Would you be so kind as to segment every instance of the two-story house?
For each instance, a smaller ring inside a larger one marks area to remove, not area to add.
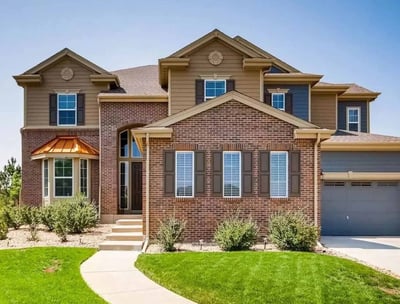
[[[243,216],[251,215],[261,227],[260,235],[265,235],[269,217],[278,210],[298,210],[304,212],[327,235],[400,235],[400,138],[370,134],[370,103],[380,95],[355,84],[333,84],[321,82],[322,75],[304,73],[238,36],[232,38],[216,29],[167,57],[160,59],[158,64],[108,72],[68,49],[63,50],[15,78],[18,84],[24,88],[24,125],[22,129],[22,199],[24,203],[36,205],[50,204],[55,200],[81,193],[97,202],[103,223],[142,213],[143,235],[152,239],[158,228],[160,219],[173,215],[187,220],[186,239],[194,241],[201,239],[211,240],[218,222],[230,213],[239,210]]]

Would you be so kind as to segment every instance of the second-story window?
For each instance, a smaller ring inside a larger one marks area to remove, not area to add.
[[[347,129],[350,131],[354,131],[359,132],[360,130],[360,108],[358,107],[348,107],[347,110]]]
[[[204,89],[205,87],[205,92],[204,96],[205,100],[209,100],[217,97],[226,93],[226,80],[205,80],[205,84]]]
[[[77,98],[76,94],[58,94],[58,125],[76,125],[77,115]]]
[[[271,104],[274,108],[285,111],[285,94],[283,93],[273,93],[271,97]]]

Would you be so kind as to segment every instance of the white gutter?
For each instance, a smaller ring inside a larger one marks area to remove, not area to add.
[[[321,141],[321,136],[318,132],[317,137],[317,138],[314,145],[314,224],[317,228],[318,226],[318,184],[319,180],[318,175],[318,145],[319,145]]]
[[[149,185],[150,181],[150,161],[149,157],[150,157],[149,137],[149,133],[146,133],[146,190],[145,188],[146,195],[146,199],[145,203],[146,207],[146,228],[145,241],[142,252],[143,251],[144,252],[147,248],[149,240],[149,199],[150,189]]]

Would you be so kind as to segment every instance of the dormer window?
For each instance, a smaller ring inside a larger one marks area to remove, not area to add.
[[[215,98],[226,93],[226,80],[205,80],[205,91],[204,98],[205,96],[205,101]]]
[[[272,106],[275,108],[280,110],[285,111],[285,94],[283,93],[272,93]]]
[[[77,113],[77,95],[75,94],[58,94],[58,125],[72,125],[72,126],[76,125]]]

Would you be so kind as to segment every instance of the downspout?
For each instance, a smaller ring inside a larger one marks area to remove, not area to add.
[[[318,206],[318,180],[319,176],[318,171],[318,147],[321,141],[321,137],[320,133],[317,133],[317,137],[316,141],[314,145],[314,224],[317,228],[318,226],[318,211],[319,213]]]
[[[145,202],[146,208],[146,227],[145,242],[142,249],[142,252],[145,252],[147,248],[149,241],[149,201],[150,188],[149,184],[150,180],[150,161],[149,157],[150,157],[149,137],[149,133],[146,133],[146,190],[145,188],[146,198]]]
[[[101,193],[102,183],[102,179],[101,168],[102,170],[101,162],[102,158],[101,149],[102,148],[101,141],[102,134],[101,133],[101,104],[98,96],[99,112],[99,165],[98,163],[99,168],[98,172],[99,176],[99,190],[98,197],[99,203],[98,201],[99,206],[98,215],[99,220],[101,223]]]

